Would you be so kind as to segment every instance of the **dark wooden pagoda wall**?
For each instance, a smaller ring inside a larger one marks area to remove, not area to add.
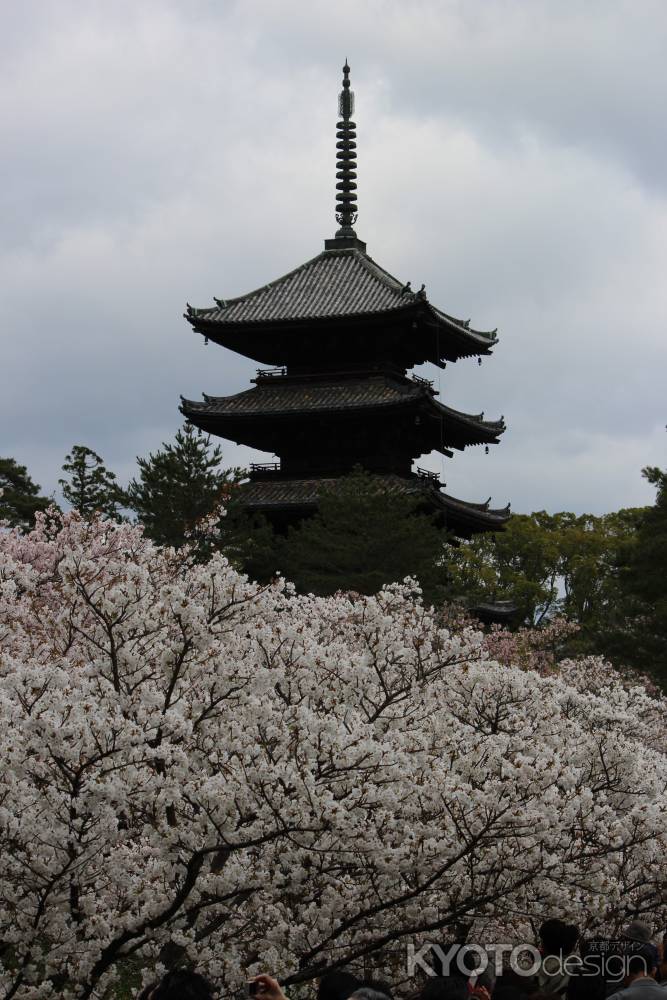
[[[253,359],[264,365],[285,366],[291,374],[306,374],[315,371],[338,371],[358,368],[371,369],[381,366],[393,371],[405,373],[410,368],[429,361],[436,362],[441,353],[438,333],[427,324],[408,317],[397,318],[393,322],[373,320],[362,321],[353,319],[293,324],[286,323],[280,332],[256,330],[250,342],[246,330],[231,330],[221,331],[211,328],[207,335],[222,346]]]
[[[311,417],[311,424],[285,434],[284,443],[277,445],[274,453],[280,458],[281,472],[288,477],[308,477],[314,475],[338,475],[348,473],[356,466],[361,466],[368,471],[394,473],[406,476],[410,474],[413,456],[404,431],[393,421],[369,420],[363,416],[352,416],[344,420],[328,421],[322,418]]]

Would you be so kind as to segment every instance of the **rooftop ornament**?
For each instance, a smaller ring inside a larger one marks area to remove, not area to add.
[[[336,238],[356,238],[356,233],[353,227],[358,217],[356,187],[356,124],[350,119],[354,111],[354,93],[350,88],[350,68],[346,60],[343,70],[343,88],[339,96],[339,111],[340,119],[337,124],[336,219],[340,227],[336,234]]]

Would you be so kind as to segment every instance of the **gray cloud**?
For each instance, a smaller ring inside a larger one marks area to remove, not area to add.
[[[505,415],[510,430],[488,457],[475,448],[443,465],[449,490],[470,499],[512,500],[515,509],[610,510],[651,500],[638,472],[647,462],[665,464],[665,257],[667,226],[663,171],[665,141],[656,109],[665,103],[667,13],[661,3],[447,3],[248,3],[27,3],[13,8],[0,45],[0,115],[6,144],[1,192],[0,301],[3,318],[2,454],[16,455],[48,491],[55,488],[64,453],[76,442],[89,443],[126,479],[136,457],[172,435],[179,423],[178,396],[245,389],[255,366],[195,337],[181,315],[186,300],[198,305],[255,288],[314,255],[333,230],[333,137],[340,65],[346,54],[352,62],[360,146],[360,233],[379,263],[414,285],[425,281],[431,301],[483,328],[500,327],[501,344],[480,369],[471,361],[424,373],[439,380],[443,400],[465,410]],[[228,445],[228,462],[248,461],[249,451]],[[439,455],[421,462],[441,469]]]

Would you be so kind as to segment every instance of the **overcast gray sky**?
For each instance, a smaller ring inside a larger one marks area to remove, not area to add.
[[[652,501],[653,491],[640,479],[642,465],[666,463],[667,285],[667,5],[661,0],[279,0],[21,0],[3,0],[0,57],[1,176],[0,305],[3,323],[0,454],[20,459],[47,492],[55,490],[63,458],[73,443],[88,444],[125,480],[133,474],[135,458],[171,438],[179,426],[178,397],[233,393],[247,387],[255,365],[195,336],[182,316],[186,300],[200,307],[266,283],[315,255],[333,232],[334,154],[337,95],[345,56],[352,66],[359,148],[359,234],[378,263],[417,288],[424,281],[431,302],[482,329],[499,327],[500,344],[480,368],[473,359],[420,373],[439,383],[443,403],[493,418],[504,414],[509,430],[489,455],[474,447],[448,461],[434,455],[420,463],[443,472],[450,492],[469,500],[510,501],[517,512],[539,509],[603,512]],[[251,460],[249,450],[224,445],[228,464]]]

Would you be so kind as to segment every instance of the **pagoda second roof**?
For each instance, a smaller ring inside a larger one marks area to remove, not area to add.
[[[365,379],[332,381],[317,384],[278,379],[232,396],[217,397],[204,395],[204,402],[199,402],[183,399],[181,409],[186,416],[245,417],[287,416],[317,412],[334,412],[370,408],[374,409],[407,405],[422,401],[433,415],[470,427],[491,441],[505,430],[504,420],[494,421],[484,420],[484,414],[467,414],[439,403],[434,399],[432,390],[420,383],[383,377]]]
[[[497,341],[496,331],[486,333],[469,329],[468,321],[458,320],[430,305],[423,290],[415,292],[377,264],[371,257],[357,247],[343,249],[327,250],[280,278],[242,296],[227,300],[216,299],[216,307],[194,308],[188,305],[187,319],[196,327],[201,324],[226,325],[266,324],[321,319],[329,319],[397,312],[422,304],[435,322],[453,327],[460,333],[479,343],[480,350],[486,350]]]
[[[345,380],[315,384],[308,382],[292,382],[276,378],[274,383],[264,384],[231,396],[220,397],[204,395],[204,402],[183,401],[184,409],[218,415],[242,415],[246,416],[309,413],[315,411],[333,411],[371,407],[393,406],[411,402],[425,393],[417,384],[400,384],[392,380],[377,378],[364,380]]]

